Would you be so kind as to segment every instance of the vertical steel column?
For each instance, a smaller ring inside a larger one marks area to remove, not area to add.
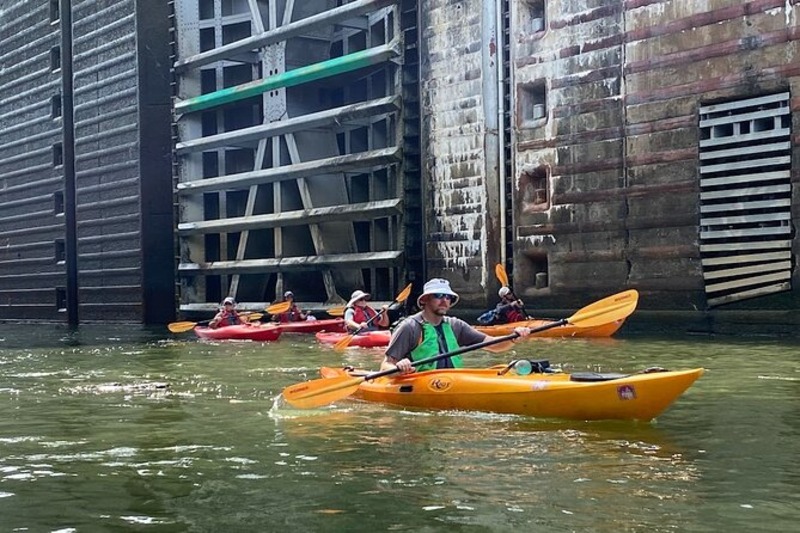
[[[79,322],[78,309],[78,276],[77,253],[76,202],[75,145],[74,118],[72,31],[72,0],[61,0],[59,5],[60,13],[61,45],[62,105],[63,164],[64,184],[65,246],[66,286],[66,303],[67,323],[72,326],[77,326]]]

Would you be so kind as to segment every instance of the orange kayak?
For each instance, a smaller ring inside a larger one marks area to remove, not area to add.
[[[513,370],[502,373],[506,367],[499,366],[485,369],[448,369],[427,371],[400,376],[396,375],[381,377],[361,383],[354,396],[364,400],[408,407],[453,410],[479,411],[576,420],[591,420],[612,419],[650,421],[664,411],[704,373],[702,368],[678,371],[668,371],[653,369],[634,374],[560,373],[534,373],[520,376]],[[346,375],[363,376],[363,372],[329,368],[323,368],[321,372],[324,378],[338,378]]]
[[[213,329],[199,326],[194,328],[195,334],[200,338],[204,339],[229,340],[276,341],[279,337],[282,330],[277,326],[269,324],[242,324],[238,325],[225,326]]]
[[[581,328],[568,324],[532,334],[532,336],[549,338],[570,337],[609,337],[616,333],[623,324],[626,319],[620,319],[609,323],[587,328]],[[522,327],[535,328],[549,323],[553,321],[541,319],[531,319],[526,321],[522,321],[505,324],[486,326],[472,326],[478,330],[493,337],[497,337],[511,334],[516,327]]]

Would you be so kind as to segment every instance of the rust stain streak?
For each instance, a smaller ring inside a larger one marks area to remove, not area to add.
[[[745,37],[690,50],[686,50],[645,60],[628,63],[625,67],[625,74],[633,74],[668,67],[694,63],[713,58],[727,56],[743,51],[754,50],[797,40],[800,35],[800,30],[796,28],[788,28],[755,36]]]
[[[663,101],[691,94],[700,94],[717,90],[737,87],[752,79],[753,74],[745,72],[730,75],[667,87],[662,89],[655,89],[630,93],[626,97],[626,102],[631,105]],[[763,81],[774,79],[778,81],[800,75],[800,65],[794,64],[786,64],[781,66],[764,68],[759,72],[759,79]]]
[[[716,24],[726,21],[760,13],[772,9],[785,7],[785,0],[754,0],[754,1],[726,7],[697,14],[670,22],[632,31],[626,34],[626,42],[630,43],[655,37],[675,34],[685,31]],[[626,10],[634,8],[626,6]]]

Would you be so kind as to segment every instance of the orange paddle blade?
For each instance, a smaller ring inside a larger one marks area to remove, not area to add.
[[[333,346],[334,350],[339,351],[346,349],[356,334],[350,334],[344,337]]]
[[[172,322],[167,326],[170,332],[175,333],[180,333],[188,331],[194,328],[198,323],[189,321]]]
[[[322,378],[293,385],[285,388],[282,393],[285,400],[294,407],[302,409],[307,409],[326,405],[347,397],[354,393],[365,379],[361,377],[352,377],[347,375],[334,378]]]
[[[410,295],[412,288],[413,284],[409,283],[397,296],[395,299],[395,302],[400,303],[405,302],[408,298]]]
[[[613,295],[593,303],[581,309],[571,316],[566,321],[571,324],[578,327],[593,327],[605,324],[628,317],[637,308],[639,293],[634,289],[630,289]]]
[[[327,310],[326,313],[331,316],[339,317],[344,315],[346,308],[343,306],[336,306],[338,307],[333,307]]]
[[[281,302],[271,305],[266,308],[266,312],[273,315],[285,313],[290,309],[292,305],[292,301],[284,301],[286,302]]]
[[[509,283],[509,279],[504,264],[498,263],[495,268],[495,273],[498,280],[502,286],[510,287]]]

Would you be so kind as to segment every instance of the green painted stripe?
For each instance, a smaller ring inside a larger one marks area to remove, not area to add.
[[[385,45],[368,49],[303,67],[263,79],[232,87],[180,101],[175,104],[175,113],[184,114],[227,104],[261,94],[268,91],[280,88],[294,86],[360,69],[367,66],[377,64],[399,55],[399,46],[396,41]]]

